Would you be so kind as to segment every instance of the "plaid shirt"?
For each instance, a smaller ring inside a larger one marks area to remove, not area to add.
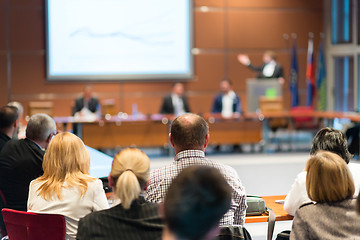
[[[145,193],[146,200],[158,203],[163,201],[167,191],[173,179],[185,168],[194,165],[206,165],[218,169],[227,181],[232,189],[232,198],[231,205],[229,210],[220,221],[220,225],[244,225],[246,210],[247,207],[246,202],[246,193],[236,172],[232,167],[206,159],[204,151],[198,150],[186,150],[178,153],[175,157],[175,161],[168,165],[158,169],[153,170],[151,173],[149,183]]]

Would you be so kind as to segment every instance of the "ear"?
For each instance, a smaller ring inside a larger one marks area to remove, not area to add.
[[[169,133],[169,139],[170,143],[173,148],[175,147],[175,145],[173,141],[173,139],[171,133]]]
[[[54,134],[52,133],[51,133],[46,140],[47,146],[49,144]]]
[[[13,125],[14,128],[17,128],[19,125],[19,120],[16,120]]]
[[[110,174],[109,173],[108,178],[109,186],[112,188],[116,187],[115,186],[114,181]]]
[[[206,150],[206,148],[208,145],[210,137],[210,134],[208,133],[205,138],[204,150],[205,148]]]

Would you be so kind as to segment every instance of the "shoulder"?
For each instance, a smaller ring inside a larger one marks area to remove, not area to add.
[[[312,202],[308,202],[303,204],[298,208],[301,209],[307,208],[311,208],[316,204]]]
[[[83,101],[83,97],[79,97],[74,100],[76,101],[74,102],[79,103]]]
[[[88,189],[96,190],[101,189],[103,189],[103,184],[101,180],[96,178],[95,180],[91,181],[88,182]]]

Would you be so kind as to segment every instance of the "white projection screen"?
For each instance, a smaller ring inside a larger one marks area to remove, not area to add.
[[[93,80],[97,81],[108,80],[184,80],[193,78],[193,57],[191,52],[193,44],[193,17],[192,0],[60,0],[46,0],[46,76],[48,81],[73,80]]]

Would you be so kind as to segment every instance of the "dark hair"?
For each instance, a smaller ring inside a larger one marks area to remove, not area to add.
[[[15,123],[18,118],[18,112],[16,107],[10,106],[5,106],[0,108],[0,129],[5,129],[9,128]]]
[[[174,87],[178,84],[184,85],[183,84],[182,82],[173,82],[172,85],[172,87]]]
[[[310,155],[314,155],[316,152],[321,150],[325,151],[329,151],[335,153],[345,160],[346,163],[349,163],[352,157],[348,149],[348,146],[345,134],[344,134],[340,131],[333,128],[326,127],[318,131],[318,132],[313,139],[312,146],[310,153]]]
[[[201,117],[195,114],[188,113],[190,114],[184,114],[178,117],[172,122],[171,127],[171,134],[174,144],[182,150],[186,150],[199,148],[205,145],[205,140],[207,133],[208,135],[209,128],[207,122]]]
[[[223,79],[219,82],[228,82],[230,86],[232,85],[232,81],[229,79]]]
[[[171,232],[181,239],[194,240],[199,240],[206,236],[209,231],[218,224],[220,219],[230,207],[231,199],[231,189],[224,178],[217,169],[206,166],[195,166],[184,169],[173,181],[167,192],[164,203],[165,222]]]

